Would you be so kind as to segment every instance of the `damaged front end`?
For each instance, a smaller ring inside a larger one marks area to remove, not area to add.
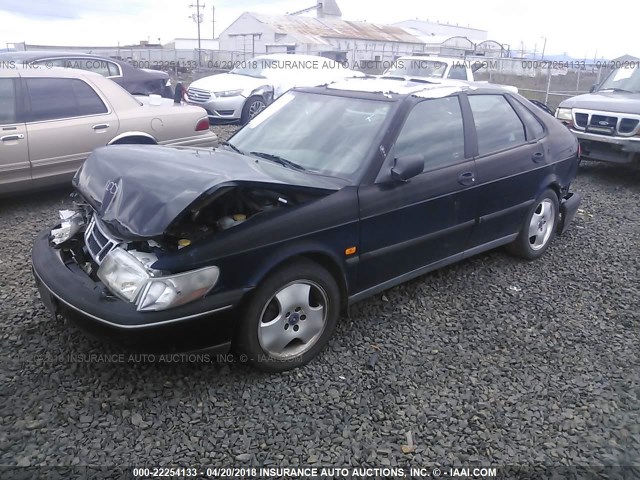
[[[163,311],[193,302],[208,295],[217,286],[221,272],[214,258],[204,265],[172,264],[163,260],[210,243],[228,230],[265,220],[327,194],[326,190],[244,179],[230,180],[218,174],[205,177],[202,171],[193,171],[193,176],[200,179],[178,188],[159,184],[153,173],[116,177],[111,174],[117,156],[107,163],[90,158],[73,180],[76,188],[74,209],[60,211],[61,223],[49,232],[50,247],[58,251],[63,263],[74,263],[98,286],[104,289],[103,296],[121,300],[134,306],[137,312]],[[200,183],[204,191],[196,191],[193,183]],[[105,185],[100,192],[95,185]]]

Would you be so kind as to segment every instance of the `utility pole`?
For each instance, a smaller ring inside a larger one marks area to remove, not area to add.
[[[201,59],[201,39],[200,24],[203,19],[203,15],[200,14],[200,10],[205,8],[204,4],[200,5],[199,0],[197,0],[195,5],[191,4],[190,8],[196,7],[196,14],[191,16],[197,24],[198,40],[198,66],[200,67],[202,66]]]
[[[215,6],[212,6],[212,39],[215,39]]]
[[[544,60],[545,50],[546,49],[547,37],[542,37],[544,40],[542,51],[541,58],[541,60]]]

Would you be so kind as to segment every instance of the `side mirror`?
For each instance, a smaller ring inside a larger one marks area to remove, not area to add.
[[[404,182],[422,173],[424,166],[424,162],[423,155],[418,154],[395,158],[394,166],[391,169],[391,176],[394,181]]]
[[[598,87],[598,84],[593,84],[590,89],[589,92],[590,93],[592,93],[596,91]]]

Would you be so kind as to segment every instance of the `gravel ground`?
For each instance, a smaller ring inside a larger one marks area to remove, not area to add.
[[[426,276],[355,305],[341,318],[338,330],[324,353],[307,367],[281,375],[266,375],[234,363],[128,361],[86,360],[89,355],[116,355],[123,351],[89,339],[63,321],[54,321],[41,304],[30,271],[30,244],[37,232],[54,222],[58,209],[68,204],[66,189],[0,202],[0,319],[2,323],[0,363],[0,464],[19,465],[307,465],[331,465],[462,464],[480,462],[486,464],[611,465],[640,463],[640,292],[638,253],[640,249],[640,171],[610,165],[584,164],[574,187],[585,195],[583,209],[570,229],[538,262],[524,263],[496,250]],[[412,453],[402,453],[410,431],[416,447]],[[222,139],[236,127],[214,127]],[[379,354],[374,369],[367,367],[373,353]]]

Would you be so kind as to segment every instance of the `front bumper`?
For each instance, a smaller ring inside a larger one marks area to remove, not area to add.
[[[246,98],[240,95],[233,97],[227,97],[213,98],[204,102],[199,102],[189,99],[188,103],[192,105],[199,106],[205,109],[210,119],[229,120],[239,120],[241,117]]]
[[[55,314],[60,314],[87,332],[104,340],[144,350],[165,351],[192,351],[206,348],[221,353],[229,350],[233,332],[234,309],[247,291],[243,290],[228,291],[209,296],[186,305],[159,312],[138,312],[135,306],[112,296],[100,282],[95,282],[73,261],[64,262],[59,250],[50,246],[48,239],[49,231],[44,231],[36,238],[32,253],[33,272],[43,303]]]
[[[575,134],[581,144],[582,152],[582,158],[590,160],[595,160],[616,163],[631,163],[640,152],[640,138],[634,137],[608,136],[581,131],[571,128],[570,131]]]

